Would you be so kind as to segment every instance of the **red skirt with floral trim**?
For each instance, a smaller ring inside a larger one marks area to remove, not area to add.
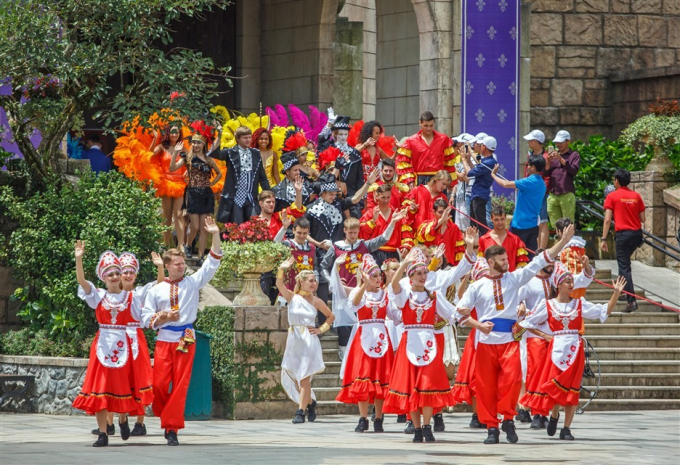
[[[137,328],[138,354],[137,358],[132,360],[132,367],[134,374],[135,383],[134,388],[134,394],[135,400],[140,403],[136,411],[131,411],[130,414],[137,415],[145,415],[145,406],[152,404],[153,400],[153,370],[150,361],[150,356],[146,339],[142,328]]]
[[[457,403],[466,403],[472,406],[472,398],[476,396],[475,385],[475,371],[476,349],[475,345],[476,329],[471,329],[465,344],[460,364],[459,364],[452,392]]]
[[[80,392],[72,404],[74,408],[82,410],[89,414],[94,414],[99,411],[107,409],[109,412],[124,413],[137,412],[140,404],[135,398],[134,386],[135,380],[131,360],[132,356],[128,341],[128,350],[129,357],[126,363],[120,367],[108,368],[101,364],[97,356],[98,332],[91,346],[89,360],[84,382]]]
[[[367,401],[374,404],[375,399],[385,399],[388,391],[388,386],[394,361],[394,354],[391,341],[385,351],[383,356],[379,358],[373,358],[367,355],[361,345],[361,335],[362,327],[359,326],[348,351],[342,387],[336,398],[337,401],[350,404],[356,404],[361,401]]]
[[[553,345],[553,340],[549,344],[544,363],[536,389],[530,393],[527,385],[526,393],[520,400],[520,404],[533,410],[547,412],[556,404],[563,406],[572,405],[578,405],[580,397],[580,391],[585,361],[583,343],[581,339],[581,346],[571,366],[564,371],[560,370],[552,361],[551,357]]]
[[[388,413],[404,414],[414,411],[419,411],[423,407],[431,407],[436,411],[448,406],[455,405],[455,402],[443,362],[443,334],[435,334],[438,348],[438,354],[429,365],[421,366],[414,366],[408,358],[406,346],[409,332],[405,332],[396,353],[387,395],[383,407],[383,412]]]

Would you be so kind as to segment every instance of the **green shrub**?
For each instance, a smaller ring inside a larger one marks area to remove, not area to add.
[[[25,199],[15,196],[8,187],[0,188],[0,205],[18,226],[1,252],[3,261],[13,267],[15,277],[25,282],[26,286],[16,291],[15,298],[22,302],[20,316],[29,324],[33,335],[44,329],[55,343],[71,344],[93,335],[98,327],[94,311],[78,298],[74,256],[74,242],[81,238],[86,244],[84,263],[86,277],[98,285],[102,284],[96,279],[95,268],[100,254],[108,249],[118,253],[129,251],[136,254],[141,264],[139,283],[146,283],[156,278],[156,270],[148,258],[151,252],[159,250],[159,239],[164,228],[160,212],[160,200],[137,184],[116,171],[96,176],[87,171],[76,185],[58,180],[51,181],[45,191],[36,193]]]
[[[71,357],[88,358],[90,347],[94,336],[86,337],[81,337],[77,335],[71,338],[63,338],[57,341],[50,337],[49,331],[43,330],[34,331],[30,328],[24,328],[17,331],[11,331],[0,335],[0,353],[11,355],[45,356],[60,357]]]
[[[235,382],[234,367],[234,314],[233,309],[227,307],[215,306],[206,308],[199,312],[195,324],[195,328],[213,337],[210,341],[213,388],[213,399],[223,403],[225,416],[230,417],[233,411]]]

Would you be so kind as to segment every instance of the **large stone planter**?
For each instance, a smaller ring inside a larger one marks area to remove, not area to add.
[[[650,162],[645,169],[646,172],[658,171],[662,172],[675,167],[665,152],[661,148],[654,146],[654,157]]]
[[[233,300],[234,305],[239,306],[245,306],[249,307],[254,306],[268,306],[272,304],[269,299],[262,291],[260,285],[260,278],[262,274],[272,270],[272,266],[261,266],[259,267],[255,267],[248,272],[243,272],[243,286],[241,291]]]

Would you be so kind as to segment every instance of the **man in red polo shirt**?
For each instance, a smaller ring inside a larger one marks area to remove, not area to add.
[[[634,288],[632,276],[631,257],[634,252],[642,243],[642,226],[645,221],[645,205],[639,193],[632,191],[627,187],[630,182],[630,171],[623,169],[617,169],[614,174],[614,185],[616,190],[607,195],[604,205],[605,211],[602,240],[600,246],[603,251],[609,251],[606,241],[613,218],[615,223],[615,249],[617,262],[619,270],[619,276],[623,276],[626,280],[625,290],[628,304],[625,312],[632,312],[638,308],[636,300],[633,296]]]
[[[420,131],[406,140],[397,151],[397,172],[400,182],[408,185],[411,189],[416,185],[426,184],[433,175],[440,170],[444,169],[449,172],[452,182],[457,180],[455,165],[458,157],[453,148],[453,143],[451,138],[434,130],[435,118],[431,111],[424,111],[420,117]]]

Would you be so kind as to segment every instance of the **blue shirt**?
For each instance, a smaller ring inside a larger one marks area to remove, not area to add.
[[[90,160],[91,169],[94,173],[107,172],[112,169],[112,160],[97,147],[93,146],[93,148],[87,149],[83,152],[82,158]]]
[[[525,178],[514,181],[517,191],[516,203],[511,226],[512,228],[519,229],[530,229],[538,226],[539,214],[546,191],[546,187],[541,175],[537,174],[533,174]]]
[[[493,183],[493,179],[490,173],[497,164],[497,162],[492,155],[488,157],[482,157],[481,162],[473,168],[467,174],[468,177],[474,177],[475,181],[471,188],[471,199],[478,197],[488,201],[490,196],[491,187]]]

